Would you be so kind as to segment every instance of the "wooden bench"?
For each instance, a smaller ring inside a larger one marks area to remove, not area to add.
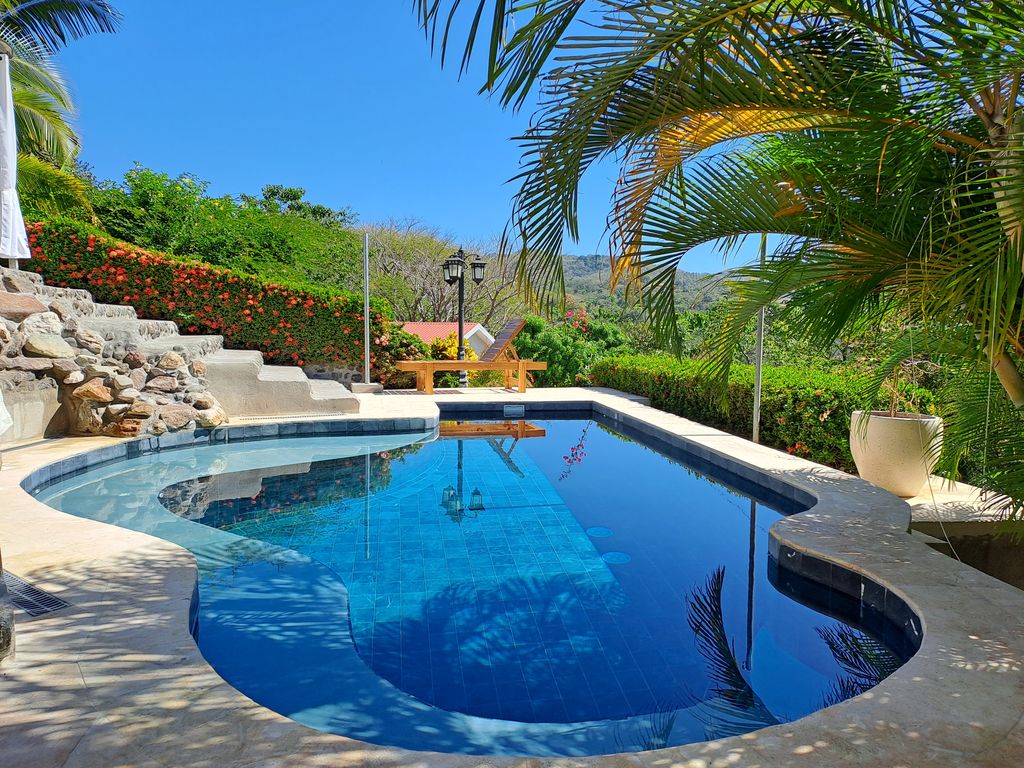
[[[504,375],[504,387],[511,388],[515,377],[519,392],[525,392],[531,377],[530,372],[547,370],[547,362],[520,359],[512,343],[525,325],[525,319],[516,319],[507,323],[501,330],[493,343],[482,353],[479,360],[436,360],[398,361],[395,366],[402,371],[416,372],[417,378],[416,390],[428,393],[433,393],[434,372],[445,371],[502,371]]]
[[[518,359],[514,360],[505,360],[488,361],[478,360],[434,360],[396,361],[397,370],[415,372],[417,377],[416,390],[428,393],[434,393],[434,373],[452,371],[504,371],[504,387],[513,388],[513,379],[515,377],[519,392],[525,392],[528,384],[529,371],[547,370],[547,362]]]

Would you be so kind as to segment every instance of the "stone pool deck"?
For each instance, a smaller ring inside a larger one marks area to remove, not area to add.
[[[908,534],[910,506],[856,478],[650,408],[638,399],[596,389],[534,390],[521,395],[498,390],[416,395],[362,395],[362,413],[332,421],[336,430],[360,435],[367,419],[399,429],[438,423],[437,404],[525,403],[528,408],[588,407],[667,445],[682,447],[733,472],[801,498],[818,500],[810,510],[778,522],[772,529],[772,549],[787,569],[871,600],[911,632],[923,632],[922,648],[896,674],[865,694],[795,722],[728,739],[642,753],[583,758],[497,758],[403,751],[316,732],[259,706],[228,686],[202,658],[187,628],[196,575],[190,553],[156,538],[59,513],[35,501],[20,485],[43,467],[105,446],[123,452],[125,443],[104,438],[46,441],[5,452],[0,477],[0,540],[6,569],[69,602],[71,607],[32,620],[18,613],[17,657],[0,667],[0,761],[11,768],[117,768],[121,766],[191,766],[217,768],[252,766],[461,766],[705,768],[716,766],[1009,766],[1024,763],[1024,593],[935,552]],[[320,431],[316,423],[237,420],[232,435],[254,437]],[[214,441],[228,435],[215,429]]]

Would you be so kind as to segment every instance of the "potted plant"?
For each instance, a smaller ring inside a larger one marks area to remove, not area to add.
[[[900,410],[901,393],[900,374],[909,372],[914,362],[909,361],[899,365],[883,387],[889,392],[889,410],[855,411],[851,414],[850,447],[859,476],[898,496],[906,498],[918,495],[926,485],[941,452],[943,425],[941,417],[922,413]]]

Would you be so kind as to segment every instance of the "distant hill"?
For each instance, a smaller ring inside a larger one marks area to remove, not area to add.
[[[567,294],[593,309],[601,308],[614,311],[625,310],[624,287],[620,285],[614,294],[610,294],[608,288],[610,268],[608,255],[563,256]],[[676,276],[676,306],[678,310],[704,310],[726,294],[726,290],[714,281],[720,276],[679,270]]]

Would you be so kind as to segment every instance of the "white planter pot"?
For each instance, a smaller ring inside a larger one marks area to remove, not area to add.
[[[894,417],[887,411],[854,411],[851,416],[850,447],[859,475],[863,478],[903,498],[917,496],[925,486],[938,458],[941,447],[943,425],[940,417],[913,413],[897,413]]]

